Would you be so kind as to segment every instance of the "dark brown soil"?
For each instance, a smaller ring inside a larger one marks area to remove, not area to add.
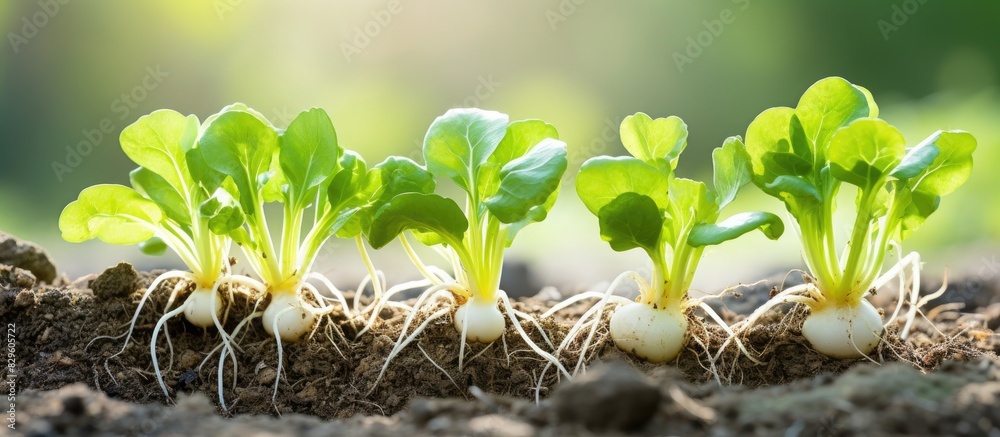
[[[752,329],[745,341],[764,364],[754,364],[731,347],[715,363],[722,386],[716,383],[708,361],[725,339],[720,328],[691,315],[709,352],[692,341],[674,364],[656,366],[624,355],[600,332],[588,361],[616,361],[624,364],[590,372],[552,392],[559,381],[550,368],[540,388],[541,406],[535,407],[536,386],[544,364],[509,327],[503,342],[467,347],[464,369],[458,370],[458,337],[448,317],[431,324],[425,333],[393,360],[379,385],[372,386],[398,334],[402,315],[386,310],[375,330],[353,342],[325,335],[328,325],[321,325],[312,340],[284,346],[284,373],[273,404],[271,400],[277,364],[277,345],[255,321],[240,337],[239,368],[234,385],[230,360],[223,369],[228,413],[217,407],[217,353],[202,361],[219,342],[218,336],[176,319],[167,324],[173,349],[173,362],[162,332],[157,346],[165,381],[178,405],[170,407],[153,374],[148,341],[166,303],[166,292],[155,293],[140,316],[129,347],[116,358],[124,339],[104,339],[87,346],[97,335],[120,335],[127,327],[143,289],[116,298],[112,292],[97,300],[85,281],[75,286],[0,290],[0,319],[15,326],[18,430],[71,435],[79,433],[201,435],[223,430],[233,436],[252,426],[283,434],[371,434],[426,433],[508,435],[532,434],[575,435],[588,426],[592,432],[615,434],[627,430],[646,435],[705,433],[720,434],[742,433],[808,435],[841,435],[920,432],[976,435],[1000,430],[1000,374],[995,357],[1000,340],[987,326],[997,326],[997,284],[978,285],[978,294],[953,297],[968,306],[960,311],[929,310],[934,326],[920,318],[908,340],[899,340],[894,326],[872,362],[833,360],[811,351],[798,332],[803,312],[797,309],[776,312]],[[250,313],[254,303],[238,296],[226,326],[231,331],[242,317]],[[514,304],[526,313],[539,314],[550,303],[528,298]],[[547,322],[542,326],[554,343],[560,341],[568,328],[563,323]],[[353,339],[355,330],[337,313],[327,323]],[[743,299],[766,298],[767,289],[746,289]],[[140,272],[137,287],[148,286],[155,274]],[[622,419],[630,412],[649,410],[652,417]],[[543,343],[541,332],[524,325],[536,343]],[[575,347],[561,357],[568,363],[576,363]],[[565,323],[582,311],[582,306],[566,311]],[[726,313],[729,322],[743,316]],[[586,425],[594,417],[610,417]]]

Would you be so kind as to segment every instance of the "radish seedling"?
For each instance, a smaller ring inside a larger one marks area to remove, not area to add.
[[[750,164],[739,137],[729,137],[713,154],[715,190],[709,190],[704,182],[676,177],[674,173],[681,153],[687,145],[687,127],[679,117],[652,119],[642,112],[624,119],[621,125],[621,140],[631,157],[594,157],[582,165],[576,180],[577,193],[589,211],[598,218],[601,236],[616,252],[642,248],[652,261],[652,276],[648,282],[636,272],[626,272],[617,278],[605,293],[592,292],[580,294],[552,308],[544,317],[584,298],[597,297],[602,300],[587,312],[573,327],[560,347],[560,351],[570,344],[590,325],[590,332],[582,347],[574,374],[579,371],[606,304],[615,303],[620,305],[611,316],[609,334],[618,348],[656,364],[673,360],[687,342],[689,335],[687,309],[700,305],[721,324],[725,325],[708,305],[688,297],[688,291],[705,247],[736,238],[758,228],[770,239],[777,239],[784,230],[781,220],[773,214],[762,212],[741,213],[719,222],[720,212],[750,180]],[[635,302],[612,294],[626,278],[637,283],[640,295]]]
[[[255,287],[271,298],[263,312],[250,315],[262,318],[264,328],[278,343],[278,378],[274,381],[276,393],[282,365],[282,342],[295,342],[314,331],[319,319],[333,312],[335,308],[306,280],[315,277],[330,285],[328,280],[311,270],[322,244],[334,235],[347,238],[358,237],[361,231],[357,214],[377,199],[382,190],[380,172],[376,169],[369,170],[360,156],[340,148],[332,122],[324,111],[315,107],[298,115],[285,130],[275,129],[263,116],[243,106],[233,106],[207,121],[207,126],[199,139],[200,163],[194,173],[206,186],[219,186],[233,194],[242,210],[239,225],[226,232],[241,248],[253,269],[263,281]],[[280,237],[275,245],[264,209],[266,202],[281,202],[283,214]],[[347,301],[339,290],[328,285],[347,316],[352,317]],[[364,245],[358,245],[364,255]]]
[[[878,108],[867,90],[835,76],[815,83],[803,94],[796,108],[779,107],[765,110],[747,127],[746,146],[752,165],[754,183],[768,194],[782,200],[796,224],[809,274],[804,285],[786,290],[757,310],[743,325],[748,328],[762,313],[784,301],[801,302],[811,309],[801,331],[815,350],[835,358],[859,358],[872,352],[878,343],[884,328],[880,314],[863,296],[882,287],[909,264],[913,274],[912,305],[919,290],[920,257],[913,252],[880,276],[889,246],[908,237],[939,207],[940,197],[957,189],[970,176],[976,139],[963,131],[939,131],[909,150],[900,131],[878,118]],[[838,255],[834,235],[835,199],[843,183],[856,187],[854,224],[842,252]],[[916,308],[912,306],[908,322],[901,335],[904,339]]]
[[[419,271],[435,285],[421,294],[404,324],[400,337],[379,374],[380,380],[392,358],[431,322],[454,311],[454,327],[461,335],[459,366],[463,364],[466,339],[489,344],[502,336],[506,325],[504,313],[527,344],[545,359],[556,362],[553,356],[536,345],[522,328],[520,318],[532,320],[529,316],[514,310],[505,292],[499,288],[504,252],[517,234],[526,225],[543,220],[556,200],[561,177],[567,165],[565,144],[558,140],[555,128],[539,119],[510,122],[506,114],[476,109],[452,109],[432,123],[424,139],[423,152],[429,173],[421,168],[409,176],[430,182],[414,185],[417,189],[395,195],[376,211],[369,232],[369,241],[374,248],[382,248],[398,236]],[[439,269],[426,267],[409,245],[403,231],[412,231],[421,243],[438,248],[451,263],[455,275],[454,279]],[[465,210],[452,200],[433,193],[434,187],[430,174],[450,178],[465,194]],[[450,300],[450,305],[432,314],[411,334],[407,330],[421,309],[429,307],[440,299]]]
[[[167,302],[168,312],[156,323],[150,348],[157,378],[165,394],[169,396],[160,371],[155,346],[157,335],[168,319],[182,313],[190,323],[203,328],[214,326],[218,329],[225,345],[230,341],[220,322],[223,309],[227,307],[220,292],[220,285],[229,284],[230,294],[234,289],[233,285],[245,283],[243,279],[229,274],[228,255],[230,238],[218,234],[226,232],[241,213],[226,192],[206,188],[192,177],[189,160],[197,151],[195,142],[199,129],[198,118],[167,110],[159,110],[140,118],[121,132],[120,141],[123,151],[140,167],[130,173],[132,188],[120,185],[97,185],[83,190],[77,200],[69,204],[62,212],[59,223],[63,238],[71,242],[81,242],[96,238],[108,243],[128,245],[141,244],[145,253],[161,253],[168,247],[175,252],[188,267],[191,272],[171,271],[157,277],[142,296],[125,337],[125,344],[116,355],[124,352],[140,312],[149,296],[167,279],[179,279]],[[178,294],[193,287],[183,304],[174,309],[170,308]]]

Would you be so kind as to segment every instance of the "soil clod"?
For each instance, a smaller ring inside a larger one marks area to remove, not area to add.
[[[593,430],[627,430],[639,428],[649,420],[657,410],[661,399],[661,394],[658,388],[632,368],[619,361],[614,361],[588,371],[571,382],[563,384],[555,390],[552,402],[561,421],[581,423]]]
[[[90,283],[90,287],[99,300],[108,300],[125,297],[131,294],[138,286],[137,282],[139,278],[138,274],[132,265],[126,262],[120,262],[119,264],[106,270]]]
[[[40,281],[48,283],[53,283],[57,277],[57,269],[44,249],[34,243],[19,239],[0,230],[0,263],[29,271]]]
[[[0,264],[0,287],[11,288],[19,288],[30,289],[35,285],[36,281],[35,275],[29,271],[16,267]]]

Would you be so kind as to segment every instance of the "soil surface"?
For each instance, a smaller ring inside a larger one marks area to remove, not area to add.
[[[155,346],[169,399],[159,387],[150,355],[150,339],[175,284],[169,280],[155,291],[140,313],[128,346],[119,354],[125,338],[97,338],[124,334],[146,288],[160,272],[137,272],[121,264],[98,276],[52,285],[30,285],[28,280],[0,282],[0,321],[13,330],[17,395],[13,408],[5,395],[0,407],[16,409],[16,433],[28,435],[374,435],[620,435],[756,434],[761,435],[880,435],[909,434],[1000,435],[1000,338],[994,332],[1000,322],[1000,286],[954,280],[944,296],[928,305],[906,340],[898,338],[902,323],[894,323],[871,360],[833,360],[811,350],[798,331],[805,310],[791,304],[770,313],[743,338],[759,365],[730,347],[718,353],[726,334],[697,310],[689,313],[697,337],[673,364],[654,365],[632,358],[613,347],[602,324],[585,358],[589,370],[571,381],[545,366],[512,327],[493,345],[469,344],[460,370],[458,336],[448,315],[435,321],[391,362],[379,383],[374,385],[406,315],[398,310],[383,310],[373,330],[353,340],[358,328],[336,312],[306,341],[284,345],[281,377],[274,392],[278,369],[278,347],[256,319],[239,333],[236,371],[227,357],[222,374],[225,412],[218,401],[219,336],[176,318],[168,321]],[[768,297],[779,279],[738,289],[722,297],[724,319],[733,324]],[[561,341],[571,325],[590,305],[572,306],[554,319],[522,326],[536,344]],[[225,326],[230,333],[258,303],[236,292]],[[516,309],[538,316],[554,303],[551,293],[514,302]],[[560,356],[571,372],[579,356],[579,341]],[[887,315],[893,311],[894,297],[879,295],[874,301]],[[940,284],[925,284],[932,293]]]

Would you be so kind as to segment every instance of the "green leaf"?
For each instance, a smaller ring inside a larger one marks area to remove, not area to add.
[[[784,226],[779,217],[771,213],[763,212],[747,212],[734,215],[719,223],[715,224],[702,223],[695,226],[688,237],[687,243],[692,246],[697,247],[711,245],[717,245],[723,242],[737,238],[753,230],[758,229],[771,240],[775,240],[783,234]]]
[[[479,169],[478,180],[478,195],[480,199],[485,199],[495,194],[500,184],[500,169],[511,161],[522,156],[545,139],[558,139],[558,133],[554,126],[541,120],[523,120],[510,123],[503,138],[496,149]]]
[[[416,230],[412,230],[411,232],[414,238],[421,244],[430,247],[447,244],[446,240],[438,234],[434,232],[423,232]]]
[[[119,185],[102,184],[93,186],[83,190],[77,199],[65,207],[60,216],[59,225],[63,238],[69,242],[81,242],[96,238],[109,244],[129,245],[138,244],[148,240],[154,236],[154,228],[158,227],[163,215],[156,203],[145,198],[133,189]]]
[[[430,194],[434,192],[435,184],[433,175],[421,166],[408,158],[396,157],[390,157],[376,165],[374,170],[378,172],[378,190],[377,195],[368,206],[364,208],[356,214],[358,223],[366,234],[368,233],[375,214],[380,208],[396,196],[405,193],[415,193]]]
[[[873,96],[870,91],[866,88],[859,85],[854,84],[853,86],[865,96],[867,101],[868,109],[868,113],[867,117],[873,118],[877,118],[879,114],[879,109],[875,101]]]
[[[517,234],[525,227],[530,224],[540,222],[546,219],[548,213],[552,208],[557,199],[561,186],[557,186],[544,203],[530,208],[522,219],[507,225],[506,239],[505,246],[509,248]]]
[[[901,161],[905,153],[905,139],[900,132],[881,119],[859,119],[837,132],[830,141],[828,156],[832,176],[840,180],[867,190],[879,187],[888,175]]]
[[[374,211],[366,211],[379,199],[383,192],[382,171],[377,167],[369,170],[363,159],[354,152],[347,151],[340,161],[341,170],[333,177],[327,191],[328,208],[332,208],[334,213],[344,214],[346,210],[350,209],[349,215],[338,229],[338,236],[345,238],[351,238],[362,232],[370,223]]]
[[[258,177],[258,183],[261,200],[266,203],[277,202],[285,202],[293,200],[289,198],[290,193],[289,189],[289,185],[285,179],[284,174],[277,164],[278,160],[276,158],[272,160],[272,168]],[[302,205],[297,205],[297,207],[305,207]]]
[[[808,137],[815,146],[814,154],[818,162],[823,162],[825,153],[829,142],[837,130],[853,121],[870,115],[868,97],[866,93],[843,78],[835,77],[829,77],[815,83],[807,89],[800,99],[795,110],[796,114],[800,119]]]
[[[666,210],[668,203],[668,178],[655,168],[638,159],[630,157],[601,157],[590,158],[582,165],[576,180],[576,190],[581,200],[593,214],[597,215],[600,209],[625,192],[633,192],[647,196],[653,199],[661,210]]]
[[[164,254],[168,247],[164,241],[157,237],[154,237],[144,242],[138,244],[141,252],[147,255],[159,256]]]
[[[905,239],[923,224],[928,217],[939,208],[941,196],[949,194],[962,185],[971,175],[973,164],[972,155],[977,146],[976,140],[971,134],[960,131],[946,131],[940,133],[933,145],[940,151],[932,163],[915,176],[897,183],[896,202],[903,202],[904,207],[899,218],[901,225],[901,239]]]
[[[750,158],[746,151],[742,141],[739,137],[728,137],[722,147],[715,149],[712,154],[714,170],[714,185],[717,196],[716,200],[720,209],[734,200],[739,190],[751,181],[752,173],[750,162]]]
[[[899,165],[892,171],[891,176],[900,179],[908,179],[916,176],[922,172],[931,165],[940,153],[940,149],[934,144],[940,137],[942,131],[938,131],[933,134],[916,146],[907,151]]]
[[[674,116],[652,120],[647,114],[639,112],[631,116],[626,117],[621,124],[620,133],[622,142],[627,151],[633,156],[655,167],[655,161],[664,160],[671,163],[671,168],[676,168],[678,157],[687,145],[688,130],[686,124],[679,118]]]
[[[524,219],[532,208],[543,204],[559,186],[561,178],[567,167],[566,146],[561,140],[545,139],[542,143],[533,148],[526,154],[507,163],[500,172],[501,181],[495,195],[485,200],[484,204],[497,219],[506,224],[513,223]]]
[[[940,133],[940,137],[934,143],[940,151],[938,156],[934,159],[931,165],[913,179],[911,187],[913,191],[942,196],[951,193],[967,181],[972,172],[973,164],[972,154],[977,147],[977,140],[970,134],[963,131],[946,131]]]
[[[600,209],[598,215],[601,235],[604,240],[610,243],[613,250],[621,252],[640,247],[650,254],[657,252],[663,226],[664,218],[656,203],[650,197],[630,192],[622,194]]]
[[[668,210],[671,222],[674,227],[673,237],[679,236],[683,227],[690,225],[707,221],[714,222],[718,215],[719,207],[703,182],[682,178],[676,178],[671,181],[669,194],[670,204]]]
[[[359,155],[352,151],[347,151],[340,160],[341,170],[331,178],[327,193],[327,199],[331,207],[335,210],[360,206],[370,202],[375,193],[381,188],[381,181],[380,172],[373,170],[368,170],[365,162]]]
[[[192,148],[199,129],[197,116],[186,117],[177,112],[169,110],[159,110],[141,117],[135,122],[123,129],[120,138],[121,147],[127,156],[137,164],[159,175],[179,192],[186,193],[186,186],[191,182],[187,168],[185,153]]]
[[[206,128],[199,141],[199,147],[207,164],[213,169],[232,178],[239,192],[239,201],[248,215],[252,215],[256,207],[255,203],[259,201],[258,191],[262,185],[260,178],[269,170],[277,144],[277,134],[274,129],[247,112],[236,111],[221,114]]]
[[[791,121],[795,114],[793,109],[785,107],[766,109],[752,121],[747,130],[745,144],[745,148],[750,158],[755,184],[762,188],[780,176],[805,174],[812,169],[812,163],[794,153],[790,137],[791,127]]]
[[[381,171],[382,177],[383,191],[378,202],[378,207],[400,194],[412,192],[426,194],[433,193],[436,185],[432,174],[415,162],[407,158],[397,157],[390,157],[374,167]]]
[[[260,112],[240,102],[237,102],[226,106],[217,113],[206,118],[202,126],[203,129],[221,115],[230,112],[243,112],[252,115],[266,125],[274,128],[273,124]]]
[[[206,195],[212,193],[223,184],[227,177],[226,175],[210,167],[206,161],[200,147],[196,147],[187,151],[185,155],[189,171],[194,180],[201,185]],[[234,190],[231,194],[237,194],[238,190]]]
[[[240,206],[227,190],[220,188],[214,192],[212,196],[200,205],[199,210],[199,214],[203,219],[207,219],[209,229],[214,233],[218,235],[227,235],[233,230],[241,227],[245,221],[245,217]]]
[[[778,197],[786,200],[790,197],[810,202],[822,203],[823,198],[818,189],[807,181],[799,177],[791,176],[779,176],[771,183],[764,187],[770,192],[776,193]]]
[[[290,192],[299,207],[304,207],[315,195],[315,188],[329,180],[330,176],[337,170],[338,162],[343,151],[338,144],[336,133],[332,122],[324,109],[314,108],[299,114],[282,134],[280,138],[279,161],[284,180],[289,186]]]
[[[451,179],[468,193],[474,196],[478,194],[473,188],[477,180],[479,168],[497,148],[505,134],[509,119],[505,114],[477,109],[451,109],[444,115],[437,118],[430,126],[424,140],[423,155],[429,171],[436,175],[442,175]]]
[[[186,201],[176,189],[167,182],[164,178],[148,169],[140,167],[135,169],[129,174],[132,187],[141,194],[154,201],[166,215],[170,219],[184,226],[191,226],[192,220]]]
[[[413,230],[423,232],[432,232],[437,234],[450,244],[456,245],[461,244],[464,232],[468,229],[468,222],[462,210],[454,201],[435,194],[405,193],[395,197],[376,212],[369,236],[369,242],[375,250],[385,246],[405,230]]]

